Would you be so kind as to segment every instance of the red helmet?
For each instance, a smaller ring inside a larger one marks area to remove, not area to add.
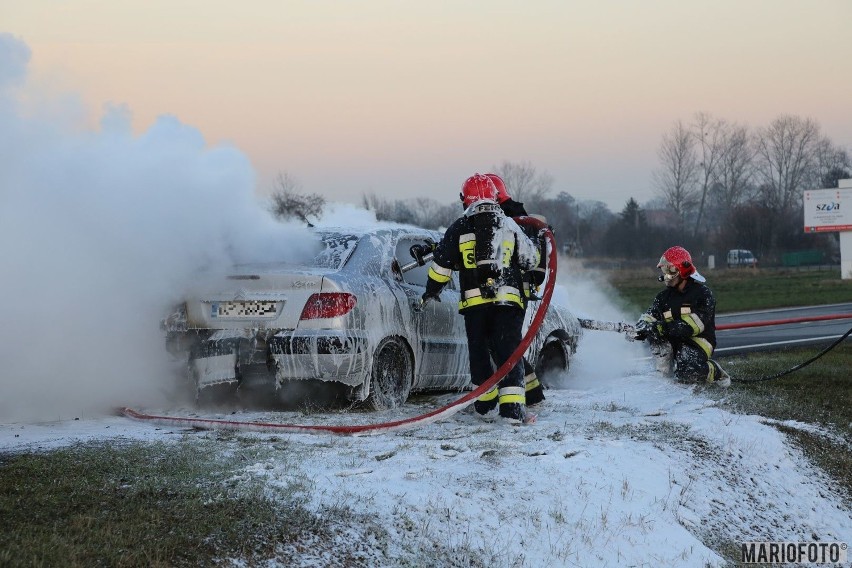
[[[461,197],[465,208],[478,201],[485,200],[490,200],[495,201],[497,194],[497,188],[491,179],[485,175],[476,173],[465,181],[462,187]]]
[[[706,281],[697,271],[692,261],[690,253],[684,248],[680,246],[673,246],[665,251],[660,259],[657,267],[662,269],[664,273],[674,277],[675,271],[683,279],[690,277],[700,282]]]
[[[508,200],[512,197],[509,195],[504,182],[502,178],[498,175],[490,173],[485,175],[491,179],[495,186],[497,190],[497,202],[501,204]]]

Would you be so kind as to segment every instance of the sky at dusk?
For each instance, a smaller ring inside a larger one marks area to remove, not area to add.
[[[430,197],[445,203],[454,200],[465,177],[505,161],[527,162],[554,177],[554,189],[582,199],[598,199],[618,211],[630,196],[644,202],[654,197],[651,181],[661,135],[678,119],[689,121],[697,110],[757,128],[783,113],[813,118],[836,144],[852,149],[852,49],[849,41],[852,4],[849,0],[797,0],[491,1],[369,2],[258,0],[240,3],[216,0],[26,0],[0,0],[0,32],[11,34],[31,49],[26,82],[21,87],[22,101],[63,101],[79,111],[90,128],[97,129],[105,106],[126,105],[135,132],[144,132],[160,115],[170,115],[199,130],[208,145],[231,144],[245,154],[254,170],[258,195],[269,193],[276,173],[287,172],[301,183],[302,189],[334,201],[359,202],[363,192],[389,198]]]

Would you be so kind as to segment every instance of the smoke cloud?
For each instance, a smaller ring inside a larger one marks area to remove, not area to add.
[[[0,261],[3,267],[0,282],[0,362],[0,419],[59,419],[99,411],[123,404],[154,404],[170,398],[174,381],[158,323],[202,269],[223,269],[236,258],[249,261],[282,260],[302,254],[299,243],[305,243],[303,227],[276,222],[254,198],[255,178],[250,162],[239,150],[228,145],[208,146],[200,132],[172,116],[162,116],[141,135],[132,134],[129,108],[115,104],[105,109],[98,130],[86,129],[78,97],[64,93],[34,93],[27,83],[28,45],[10,34],[0,34]]]
[[[648,356],[643,343],[631,343],[620,333],[584,330],[577,351],[571,362],[571,370],[555,385],[564,388],[590,388],[634,372],[649,365],[641,360]],[[602,320],[635,322],[639,314],[628,314],[616,305],[617,292],[601,275],[581,267],[576,260],[560,256],[557,283],[552,300],[554,304],[565,305],[578,317]]]
[[[44,93],[28,83],[29,47],[18,38],[0,32],[0,303],[0,420],[52,420],[103,412],[116,406],[169,404],[176,396],[174,366],[165,349],[159,322],[198,280],[199,269],[224,271],[234,261],[294,260],[309,253],[310,242],[302,225],[276,222],[254,196],[255,176],[248,159],[236,148],[225,144],[209,146],[200,132],[173,116],[163,115],[139,135],[131,131],[131,109],[119,104],[106,106],[97,129],[86,127],[87,108],[74,93]],[[573,363],[570,386],[620,376],[641,353],[615,333],[586,332]],[[555,302],[570,306],[577,315],[606,319],[624,319],[612,306],[604,285],[579,277],[567,266],[561,266]],[[321,224],[378,225],[372,213],[332,203]]]

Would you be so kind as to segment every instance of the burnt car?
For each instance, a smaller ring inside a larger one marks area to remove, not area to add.
[[[411,260],[410,248],[429,239],[439,241],[441,233],[404,226],[363,230],[325,228],[306,230],[306,238],[316,239],[316,254],[303,264],[272,263],[239,265],[218,281],[207,284],[206,291],[187,297],[163,323],[168,350],[181,360],[200,398],[210,392],[236,394],[252,391],[286,402],[289,387],[310,383],[343,388],[345,398],[380,410],[402,405],[412,392],[459,390],[471,387],[463,317],[458,314],[459,291],[455,278],[441,293],[441,302],[428,302],[421,312],[416,311],[425,288],[429,263],[419,265]],[[548,372],[567,370],[581,331],[576,318],[567,309],[552,304],[527,354],[545,382]]]

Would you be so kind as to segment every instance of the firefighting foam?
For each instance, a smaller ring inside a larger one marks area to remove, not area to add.
[[[163,116],[139,135],[132,133],[130,109],[116,104],[104,110],[99,129],[87,128],[84,118],[87,111],[72,93],[45,93],[27,82],[29,47],[9,34],[0,34],[0,209],[0,238],[4,268],[0,294],[4,301],[0,359],[4,362],[0,416],[49,419],[102,410],[121,401],[147,402],[171,398],[173,388],[158,322],[200,268],[211,270],[228,265],[234,259],[263,261],[277,243],[287,243],[282,254],[297,257],[302,254],[303,227],[275,222],[254,197],[255,178],[250,163],[239,150],[226,144],[209,146],[199,131],[171,116]]]

